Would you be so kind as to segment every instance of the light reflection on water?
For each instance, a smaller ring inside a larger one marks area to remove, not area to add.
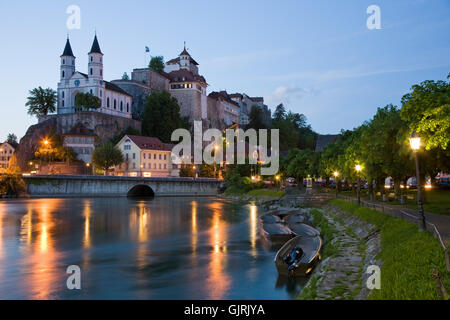
[[[287,279],[279,279],[273,262],[274,252],[268,251],[260,241],[258,206],[240,205],[227,200],[208,198],[156,198],[152,200],[100,199],[40,199],[0,202],[0,299],[290,299],[300,290],[302,280],[286,283]],[[80,266],[82,271],[82,291],[70,291],[65,287],[67,276],[66,267],[74,264]]]

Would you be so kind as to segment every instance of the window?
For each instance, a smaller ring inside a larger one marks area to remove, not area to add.
[[[63,59],[63,64],[65,64],[65,59]]]
[[[129,155],[130,154],[126,153],[126,161],[130,160],[129,159]]]
[[[144,162],[143,166],[144,170],[146,168],[146,164]]]
[[[131,145],[125,145],[124,148],[124,150],[131,150]]]
[[[127,103],[127,113],[129,113],[129,103]]]
[[[110,106],[110,99],[108,96],[107,101],[107,108],[111,107]]]
[[[164,169],[167,169],[167,165],[165,163],[164,165]]]
[[[136,159],[136,155],[137,154],[133,153],[133,159]]]
[[[114,108],[116,111],[117,102],[115,98],[114,101]]]
[[[92,63],[93,61],[93,57],[91,55],[90,60]]]
[[[136,165],[137,164],[133,163],[133,169],[137,168],[136,167]]]
[[[93,90],[91,88],[90,90],[90,94],[93,94]]]
[[[164,160],[167,160],[167,155],[164,155]]]
[[[161,164],[159,164],[159,168],[161,171]]]
[[[102,69],[100,69],[100,74],[102,77]]]
[[[93,75],[93,68],[90,68],[90,75]]]
[[[66,77],[65,76],[65,71],[62,71],[62,78]]]
[[[100,90],[100,97],[102,97],[102,90]]]
[[[62,107],[64,107],[64,100],[62,100]]]
[[[143,158],[146,159],[146,153],[143,153]]]
[[[162,158],[162,156],[163,155],[159,154],[159,160],[163,159]]]
[[[158,155],[154,154],[154,160],[158,159],[157,158],[157,156]]]
[[[123,109],[123,103],[121,100],[120,105],[120,110],[122,113]]]
[[[62,98],[65,98],[65,93],[66,92],[62,91]]]

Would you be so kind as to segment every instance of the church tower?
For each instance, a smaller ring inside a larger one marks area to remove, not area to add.
[[[93,42],[92,47],[88,55],[88,73],[89,79],[93,79],[95,81],[99,80],[97,81],[103,80],[103,54],[101,51],[98,41],[96,34]]]
[[[75,72],[75,59],[76,59],[73,53],[70,43],[69,38],[67,38],[67,41],[64,50],[63,54],[60,56],[61,60],[61,64],[60,68],[61,70],[60,77],[61,81],[67,80],[70,79]]]

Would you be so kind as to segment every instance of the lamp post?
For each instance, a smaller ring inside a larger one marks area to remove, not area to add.
[[[418,213],[419,213],[420,221],[419,227],[420,231],[425,231],[426,229],[426,223],[425,218],[422,201],[421,190],[420,172],[419,168],[418,155],[418,150],[420,149],[421,143],[421,139],[417,132],[413,131],[410,137],[410,144],[413,151],[414,155],[416,170],[417,195]]]
[[[339,175],[340,174],[336,171],[334,173],[335,181],[335,185],[336,199],[338,196],[338,183],[337,179]]]
[[[361,170],[361,165],[357,164],[355,167],[355,169],[357,173],[357,202],[359,206],[361,204],[360,189],[360,174],[359,174]]]

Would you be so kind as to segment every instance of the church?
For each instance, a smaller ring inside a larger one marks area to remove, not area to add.
[[[76,58],[73,53],[70,42],[68,37],[61,59],[60,72],[60,81],[58,84],[58,93],[57,114],[71,114],[80,111],[75,104],[75,98],[78,93],[90,93],[99,98],[101,102],[101,108],[89,111],[94,111],[115,116],[127,118],[132,118],[132,96],[116,85],[110,82],[103,80],[103,56],[96,34],[91,49],[88,55],[88,59],[87,74],[76,70]]]

